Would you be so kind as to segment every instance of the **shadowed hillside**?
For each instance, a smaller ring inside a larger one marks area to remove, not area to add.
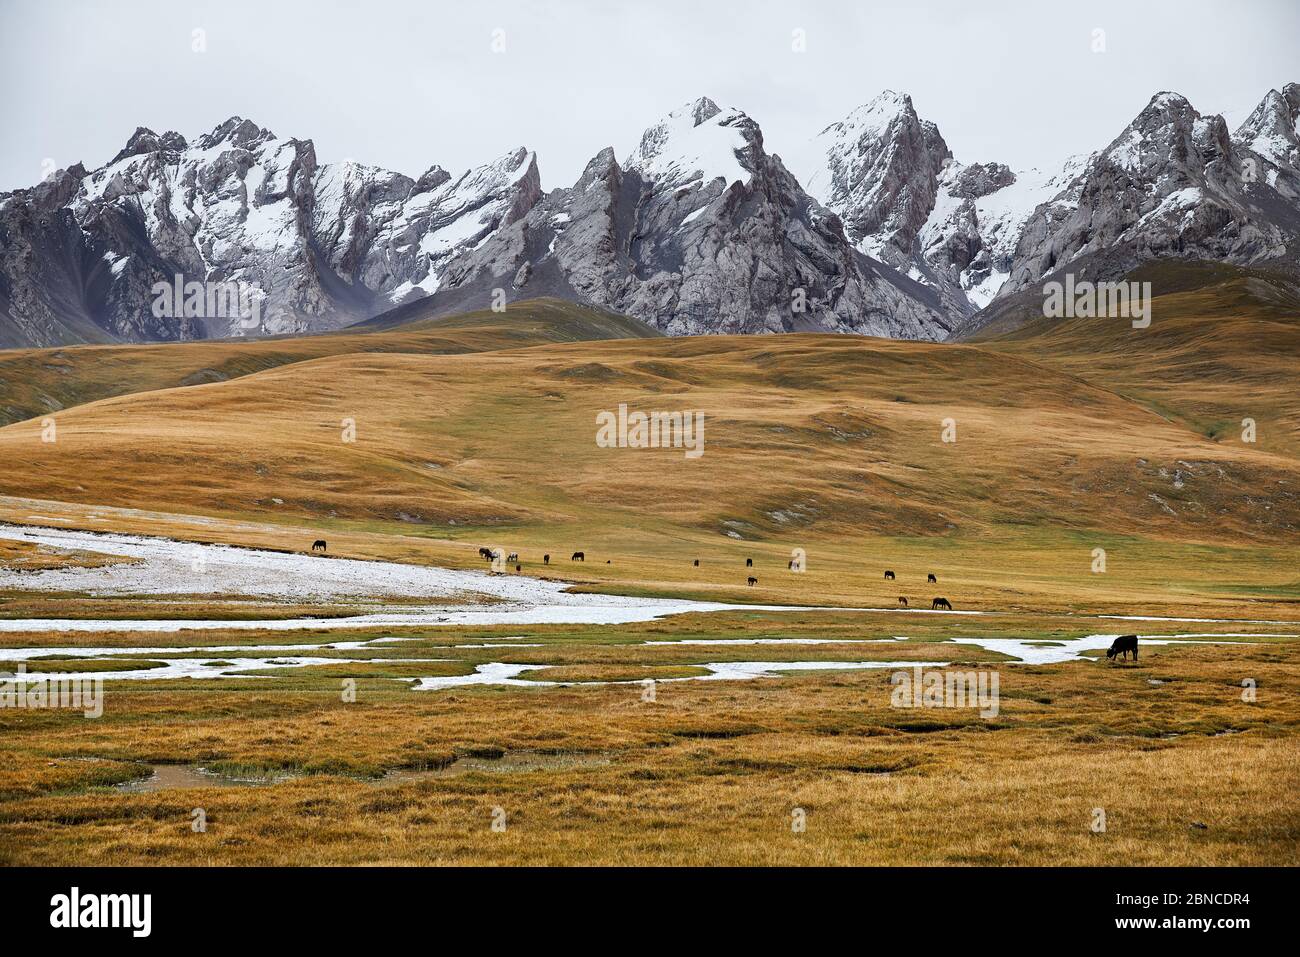
[[[416,313],[413,322],[388,331],[361,328],[317,336],[248,340],[212,340],[173,344],[85,346],[0,352],[0,425],[40,416],[98,399],[160,389],[224,381],[288,364],[331,355],[380,352],[430,354],[456,354],[555,342],[658,336],[657,332],[636,320],[561,301],[540,299],[510,304],[503,313],[485,311],[438,319],[423,319]]]

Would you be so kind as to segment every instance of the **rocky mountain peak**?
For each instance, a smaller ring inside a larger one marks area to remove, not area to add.
[[[451,174],[441,166],[433,165],[416,180],[411,190],[412,194],[424,193],[438,188],[450,180]]]
[[[1263,100],[1234,133],[1233,140],[1239,146],[1252,152],[1272,164],[1300,172],[1300,84],[1290,82],[1280,91],[1271,89]]]
[[[250,151],[267,142],[276,139],[275,134],[252,121],[236,116],[232,116],[209,133],[200,137],[196,143],[198,149],[209,150],[223,144]]]
[[[844,120],[826,127],[815,139],[816,157],[801,177],[810,193],[842,218],[847,235],[862,251],[897,266],[912,259],[917,236],[934,205],[939,174],[952,155],[935,125],[919,119],[909,95],[887,90],[852,111]]]
[[[717,115],[721,110],[715,102],[705,95],[697,99],[690,106],[690,111],[695,127]]]

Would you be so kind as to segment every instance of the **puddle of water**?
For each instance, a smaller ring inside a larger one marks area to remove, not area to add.
[[[288,773],[254,777],[235,776],[216,773],[199,766],[170,764],[172,765],[151,765],[151,776],[116,785],[115,790],[125,793],[150,793],[167,789],[230,787],[252,787],[269,785],[295,777]]]
[[[606,766],[611,763],[611,756],[605,752],[547,752],[511,751],[497,757],[461,757],[443,767],[424,770],[394,770],[369,783],[379,787],[387,787],[425,780],[476,772],[497,773],[517,773]],[[285,772],[254,776],[221,774],[197,765],[158,764],[150,766],[151,775],[113,786],[114,790],[123,793],[151,793],[170,789],[250,787],[268,786],[301,776]]]

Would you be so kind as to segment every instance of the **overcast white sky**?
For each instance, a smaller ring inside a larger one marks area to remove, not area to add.
[[[671,109],[702,94],[745,110],[762,126],[768,149],[791,159],[815,133],[885,88],[910,92],[920,115],[935,121],[959,160],[998,160],[1017,168],[1046,164],[1105,145],[1160,89],[1182,92],[1201,112],[1223,112],[1234,127],[1269,89],[1300,79],[1300,2],[1290,0],[1128,0],[1081,3],[960,0],[823,0],[696,0],[492,2],[222,0],[218,2],[0,0],[0,191],[35,184],[45,164],[98,166],[111,158],[137,126],[178,130],[191,139],[236,113],[282,134],[312,139],[322,163],[348,158],[416,175],[436,162],[455,173],[523,144],[536,150],[545,187],[570,186],[590,157],[609,144],[624,158],[645,128]],[[806,53],[791,51],[795,29],[806,31]],[[1096,29],[1105,30],[1105,53],[1092,52]],[[205,30],[206,52],[193,51],[195,29]],[[504,52],[493,53],[493,30],[504,30]]]

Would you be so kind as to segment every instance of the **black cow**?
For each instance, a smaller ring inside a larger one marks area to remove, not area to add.
[[[753,562],[752,558],[747,558],[746,563],[746,567],[751,567],[753,566]]]
[[[900,596],[898,599],[899,605],[902,607],[908,607],[908,601],[906,597]]]
[[[585,553],[581,551],[572,553],[574,554],[571,557],[571,561],[585,561]]]
[[[699,567],[700,563],[699,559],[695,559],[693,563],[694,567]]]
[[[937,583],[937,577],[933,573],[929,573],[927,577],[927,583]]]
[[[520,573],[522,569],[522,565],[516,564],[515,569],[516,573]]]
[[[549,561],[550,557],[549,554],[544,554],[544,563],[545,565],[549,565]]]
[[[932,609],[943,609],[951,611],[952,607],[950,603],[946,598],[940,597],[933,598]]]
[[[322,552],[327,550],[327,545],[325,540],[316,540],[313,544],[311,549],[313,552],[319,548]]]
[[[491,561],[493,557],[493,551],[489,548],[485,547],[481,547],[477,550],[480,557],[485,559]]]
[[[1138,658],[1138,639],[1136,635],[1125,635],[1117,637],[1107,652],[1107,659],[1113,659],[1122,653],[1126,661],[1131,650],[1135,662]]]
[[[749,576],[747,582],[748,586],[752,586],[757,584],[758,580],[755,576]]]
[[[512,562],[510,563],[518,562],[518,553],[512,552],[507,556],[507,562]]]
[[[884,573],[884,580],[895,580],[895,573],[891,570],[886,570]]]

